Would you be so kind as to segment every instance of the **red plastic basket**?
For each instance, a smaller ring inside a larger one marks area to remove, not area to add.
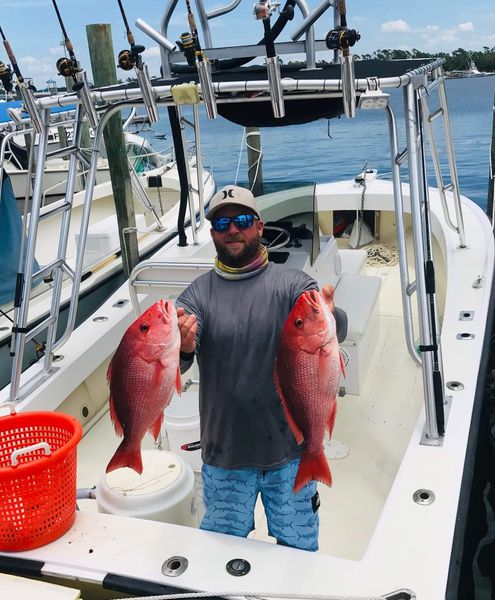
[[[35,412],[15,413],[0,418],[0,551],[18,551],[31,549],[51,542],[67,531],[75,519],[76,501],[76,473],[77,445],[82,436],[82,427],[78,420],[66,414],[51,412]]]

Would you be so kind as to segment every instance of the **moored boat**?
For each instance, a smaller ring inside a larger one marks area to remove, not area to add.
[[[213,73],[209,108],[256,126],[261,122],[275,125],[321,117],[322,110],[335,116],[365,109],[382,110],[389,126],[392,181],[369,177],[298,187],[258,197],[271,261],[304,269],[321,284],[333,284],[336,304],[347,312],[350,328],[341,349],[347,363],[333,439],[325,446],[334,477],[333,488],[320,487],[320,552],[312,553],[275,545],[268,534],[261,507],[257,509],[256,529],[247,540],[195,528],[198,514],[191,511],[189,522],[150,520],[144,479],[125,488],[120,496],[140,496],[145,518],[135,518],[129,508],[116,507],[112,514],[98,512],[98,496],[90,489],[104,480],[104,468],[119,442],[110,432],[106,367],[124,332],[135,316],[160,297],[173,300],[188,283],[214,266],[215,249],[208,231],[196,218],[196,205],[191,206],[186,224],[187,197],[181,198],[183,233],[190,243],[171,241],[134,269],[129,280],[64,342],[59,361],[48,356],[0,393],[0,400],[13,400],[17,411],[58,411],[75,416],[85,428],[78,454],[78,487],[84,490],[74,524],[55,542],[22,552],[0,552],[0,571],[19,570],[27,576],[48,576],[103,588],[97,593],[184,593],[191,591],[224,597],[229,596],[421,599],[458,598],[460,572],[458,558],[466,527],[464,504],[471,485],[472,448],[475,443],[486,367],[483,357],[489,347],[493,323],[494,244],[492,226],[480,207],[459,193],[445,94],[442,60],[387,64],[390,73],[377,75],[374,64],[361,64],[358,77],[339,77],[339,65],[331,68],[334,78],[315,70],[273,82],[257,70]],[[368,248],[334,235],[334,213],[343,210],[367,211],[374,244]],[[436,117],[444,118],[451,182],[444,182],[431,122]],[[404,91],[406,148],[399,148],[396,115],[385,90],[397,86]],[[155,87],[156,99],[179,113],[171,77]],[[183,378],[184,395],[197,405],[199,383],[195,365]],[[425,136],[429,135],[438,186],[427,186]],[[188,453],[176,449],[178,463],[184,471]],[[401,183],[400,168],[407,161],[409,182]],[[438,90],[440,109],[429,105]],[[137,103],[142,99],[138,87],[132,92]],[[162,482],[159,490],[166,495],[168,483]],[[160,457],[149,440],[144,444]],[[113,89],[112,102],[122,99]]]

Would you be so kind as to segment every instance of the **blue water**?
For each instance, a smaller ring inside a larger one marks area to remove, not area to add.
[[[318,183],[353,177],[360,172],[365,163],[383,174],[391,171],[388,127],[385,112],[381,111],[358,111],[355,119],[340,118],[331,121],[321,120],[309,124],[278,128],[261,128],[263,153],[263,176],[266,181],[314,181]],[[461,192],[485,209],[487,201],[490,150],[495,89],[495,77],[454,79],[446,81],[448,102]],[[202,150],[213,162],[216,180],[219,187],[235,181],[241,148],[242,152],[237,182],[247,181],[247,156],[242,127],[220,118],[211,121],[202,116]],[[390,95],[390,104],[398,119],[401,150],[405,144],[405,134],[402,128],[403,104],[403,90],[387,90]],[[171,140],[167,114],[163,112],[163,119],[152,128],[157,133],[168,133],[167,140]],[[434,125],[439,134],[439,147],[444,147],[439,120]],[[433,112],[438,106],[438,100],[434,92],[430,107]],[[436,185],[433,169],[430,164],[429,172],[430,184]],[[152,134],[148,134],[155,147],[168,143],[154,139]]]

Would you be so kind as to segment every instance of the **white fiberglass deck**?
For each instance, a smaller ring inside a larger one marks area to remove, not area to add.
[[[320,484],[320,550],[324,553],[354,560],[362,558],[376,525],[423,403],[422,380],[421,371],[413,362],[407,351],[404,336],[398,266],[367,267],[367,274],[380,276],[383,280],[379,301],[379,337],[376,342],[374,354],[369,357],[372,363],[366,381],[364,393],[360,396],[348,394],[338,399],[338,410],[333,439],[343,443],[350,451],[345,458],[329,460],[334,482],[332,489]],[[78,487],[90,487],[97,483],[119,442],[115,434],[107,411],[81,441],[78,452]],[[250,535],[256,539],[274,541],[268,535],[262,507],[259,502],[256,517],[256,530]],[[96,501],[87,500],[80,503],[81,510],[96,510]],[[151,438],[147,435],[142,447],[154,447]]]

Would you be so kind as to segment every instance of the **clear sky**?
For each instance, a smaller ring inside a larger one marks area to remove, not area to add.
[[[357,54],[370,53],[378,49],[393,48],[410,49],[415,48],[426,51],[451,51],[460,47],[470,50],[481,50],[484,46],[495,47],[495,0],[346,0],[348,26],[359,30],[363,37],[353,49]],[[24,77],[32,77],[38,88],[45,87],[47,79],[54,79],[59,83],[63,82],[56,74],[55,62],[64,53],[60,44],[62,37],[51,0],[0,0],[1,15],[0,24],[15,54]],[[115,54],[128,46],[117,0],[58,0],[58,5],[77,57],[92,79],[86,33],[86,24],[111,23]],[[214,46],[256,43],[262,36],[263,25],[252,17],[253,0],[242,0],[239,6],[227,15],[210,21]],[[145,59],[152,75],[158,75],[159,53],[155,43],[135,27],[135,20],[140,18],[159,31],[164,8],[169,4],[169,0],[122,0],[136,43],[146,45]],[[174,42],[181,32],[187,30],[185,0],[178,0],[177,7],[169,27],[168,38]],[[319,20],[316,32],[318,38],[323,37],[333,23],[333,13],[331,8]],[[300,13],[296,10],[296,17],[285,29],[279,40],[288,40],[290,34],[301,20]],[[229,4],[230,0],[203,0],[207,11]],[[307,0],[310,10],[319,5],[322,0]],[[7,62],[5,51],[0,46],[0,60]],[[118,76],[125,79],[126,74],[119,69]],[[199,29],[199,19],[196,12],[196,20]],[[190,0],[195,12],[195,2]]]

